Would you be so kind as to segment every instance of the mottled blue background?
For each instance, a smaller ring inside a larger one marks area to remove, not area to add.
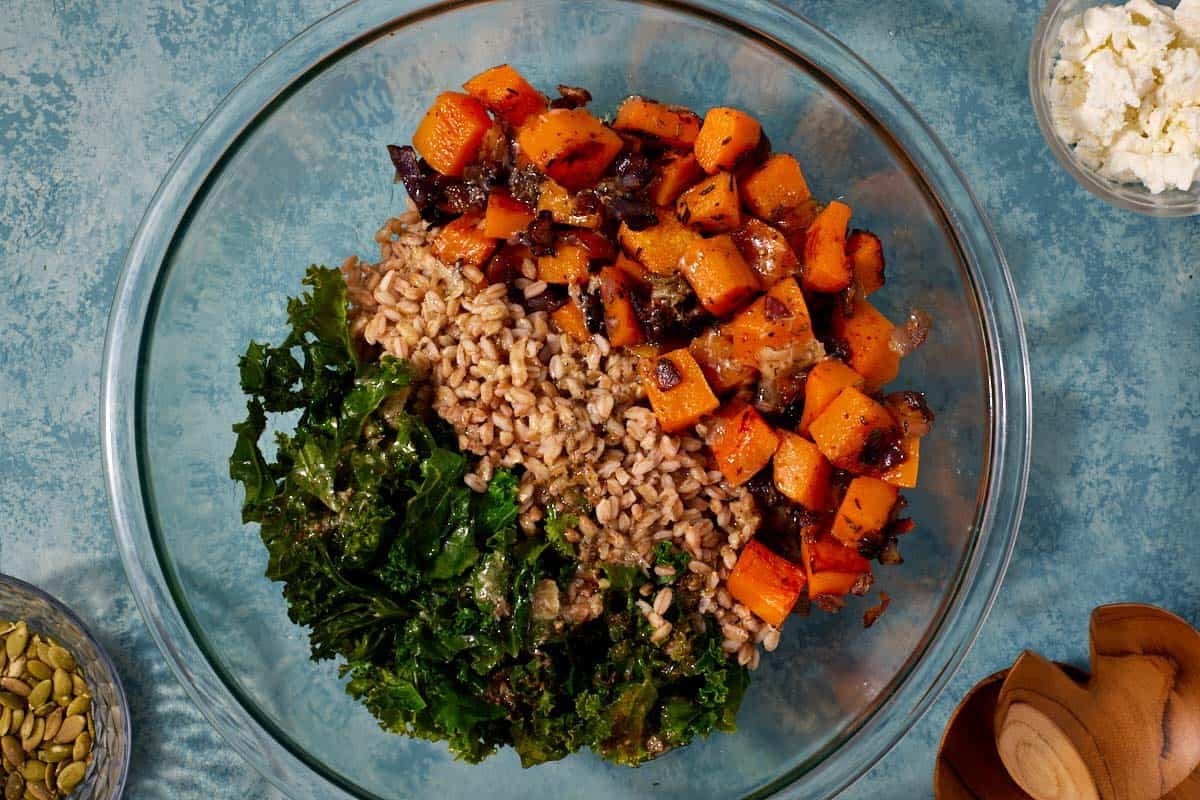
[[[1196,387],[1200,373],[1199,228],[1194,220],[1158,222],[1117,211],[1084,193],[1054,164],[1037,131],[1026,95],[1025,57],[1040,4],[1031,0],[791,0],[789,4],[845,40],[896,85],[947,143],[991,216],[1012,267],[1031,345],[1035,419],[1032,475],[1021,540],[1002,595],[975,649],[943,698],[909,736],[845,798],[913,798],[931,796],[930,770],[940,732],[953,705],[973,681],[1009,663],[1022,646],[1056,658],[1080,661],[1086,651],[1086,614],[1096,604],[1120,600],[1153,601],[1200,621],[1200,513],[1193,499],[1200,487],[1200,417]],[[269,787],[230,750],[190,704],[149,639],[121,572],[108,517],[97,436],[100,356],[107,310],[125,249],[157,183],[194,129],[236,81],[287,39],[337,6],[337,0],[0,0],[0,569],[41,585],[78,609],[113,654],[131,695],[135,741],[129,798],[276,797]]]

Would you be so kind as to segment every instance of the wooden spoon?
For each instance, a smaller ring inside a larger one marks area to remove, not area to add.
[[[1005,678],[997,699],[994,727],[999,758],[1016,784],[1036,800],[1158,800],[1176,788],[1200,766],[1200,633],[1179,617],[1151,606],[1125,604],[1100,607],[1093,612],[1090,628],[1092,678],[1083,686],[1037,653],[1024,652]]]

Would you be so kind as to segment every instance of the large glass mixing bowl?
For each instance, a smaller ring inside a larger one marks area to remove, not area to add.
[[[804,20],[765,0],[500,0],[430,5],[412,0],[358,0],[311,27],[253,72],[213,114],[166,177],[132,246],[112,311],[105,365],[102,431],[115,527],[128,577],[153,635],[197,705],[236,749],[273,782],[295,798],[662,798],[829,797],[862,774],[918,720],[963,658],[995,597],[1017,532],[1026,479],[1030,412],[1024,340],[1009,275],[984,215],[943,147],[894,90],[844,46]],[[862,630],[861,607],[790,622],[779,650],[763,659],[732,735],[716,735],[636,770],[608,765],[588,753],[523,772],[511,750],[475,767],[453,761],[444,746],[387,734],[342,691],[335,664],[310,662],[305,631],[289,623],[278,586],[261,577],[267,558],[255,532],[239,521],[240,490],[226,477],[232,424],[245,414],[235,365],[249,339],[277,341],[284,335],[284,303],[310,262],[339,264],[347,254],[371,255],[376,226],[404,206],[383,146],[406,141],[434,95],[501,61],[515,64],[538,85],[587,85],[604,110],[632,91],[698,108],[737,105],[760,117],[777,150],[797,153],[819,198],[844,197],[859,224],[883,236],[891,268],[881,306],[896,318],[913,305],[932,313],[936,327],[926,347],[906,361],[900,384],[925,390],[940,419],[922,452],[922,487],[910,494],[918,531],[905,538],[903,567],[882,570],[877,584],[895,600],[873,629]]]

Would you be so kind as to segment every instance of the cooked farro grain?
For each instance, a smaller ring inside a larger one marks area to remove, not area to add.
[[[653,629],[652,641],[666,642],[673,626],[662,618],[673,603],[685,603],[684,615],[712,615],[725,635],[724,649],[745,666],[758,666],[757,642],[773,650],[779,634],[732,600],[723,585],[742,545],[752,536],[760,521],[753,499],[744,488],[730,488],[719,471],[707,469],[702,426],[695,435],[663,433],[647,405],[636,372],[636,355],[610,348],[602,335],[581,345],[557,333],[544,312],[529,313],[508,298],[505,285],[485,286],[479,270],[446,268],[430,253],[428,228],[413,213],[388,220],[375,237],[382,250],[378,264],[349,259],[343,265],[352,304],[351,330],[368,343],[410,362],[424,378],[416,398],[453,426],[462,448],[480,457],[475,472],[465,477],[468,487],[481,493],[497,467],[522,467],[520,527],[533,534],[551,502],[589,510],[565,536],[576,548],[582,566],[569,587],[540,587],[539,612],[580,623],[603,613],[597,564],[617,562],[639,566],[649,576],[672,576],[674,568],[653,565],[655,544],[670,540],[692,558],[673,589],[643,585],[639,605]],[[531,299],[547,289],[527,264],[523,294]]]

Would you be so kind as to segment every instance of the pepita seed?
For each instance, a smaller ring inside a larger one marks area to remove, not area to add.
[[[5,759],[18,768],[23,765],[26,759],[26,755],[19,742],[16,737],[9,735],[0,738],[0,751]]]
[[[53,673],[53,669],[40,660],[34,659],[27,659],[26,668],[27,672],[39,681],[45,680],[51,678]]]
[[[7,735],[11,726],[12,718],[12,710],[5,705],[0,712],[0,736]]]
[[[51,800],[55,797],[47,787],[40,783],[29,783],[27,786],[27,796],[35,800]]]
[[[53,793],[55,789],[55,781],[58,765],[54,763],[45,763],[45,773],[43,777],[43,782],[45,790],[49,793]]]
[[[26,662],[26,658],[23,654],[14,659],[11,659],[6,670],[6,677],[18,678],[23,674]]]
[[[27,698],[32,692],[32,687],[24,681],[14,677],[5,677],[0,680],[0,688],[17,695],[23,698]]]
[[[45,774],[46,766],[43,762],[31,759],[26,762],[22,770],[23,777],[28,781],[34,782],[43,780]]]
[[[53,740],[57,744],[63,744],[72,742],[85,730],[87,723],[83,716],[76,715],[65,718],[60,727]]]
[[[14,733],[19,729],[27,715],[25,709],[14,709],[12,712],[12,720],[10,733]]]
[[[25,622],[18,622],[13,630],[7,635],[5,648],[7,655],[10,660],[15,660],[24,653],[29,640],[28,629]]]
[[[8,777],[5,783],[5,800],[22,800],[25,793],[25,781],[21,774],[13,771]]]
[[[54,744],[41,749],[38,755],[39,759],[49,764],[56,764],[69,758],[72,754],[73,750],[73,746],[64,744]]]
[[[60,699],[65,696],[69,697],[72,693],[72,682],[68,673],[61,669],[56,668],[53,674],[52,685],[53,697],[63,705],[67,705],[69,700],[65,703]]]
[[[0,670],[5,670],[8,660],[7,652],[5,647],[0,647]]]
[[[33,718],[36,720],[30,735],[22,739],[22,747],[27,753],[31,752],[41,744],[44,738],[45,722],[44,718]]]
[[[92,745],[92,738],[90,734],[85,731],[76,739],[73,748],[72,757],[74,761],[79,762],[85,761],[91,753]]]
[[[59,791],[65,794],[70,793],[82,780],[86,771],[86,766],[80,762],[75,762],[60,770],[56,780],[56,784]]]
[[[6,708],[13,710],[23,709],[26,705],[24,698],[10,692],[4,691],[0,691],[0,704]]]
[[[47,662],[52,666],[58,669],[62,669],[68,673],[74,670],[76,666],[75,658],[64,648],[57,646],[49,646],[47,653]]]
[[[22,740],[28,738],[33,731],[36,718],[33,714],[27,714],[19,730],[19,735]]]
[[[81,693],[72,700],[66,709],[66,715],[69,716],[81,715],[89,711],[91,706],[91,696],[86,693]]]
[[[77,672],[71,675],[74,695],[86,694],[88,691],[88,687],[85,680],[80,673]]]
[[[42,705],[49,699],[51,691],[53,687],[53,682],[49,679],[43,679],[32,690],[27,697],[27,701],[30,706],[36,708]]]
[[[50,740],[57,734],[64,716],[62,708],[55,708],[55,710],[46,717],[44,732],[44,738]]]

